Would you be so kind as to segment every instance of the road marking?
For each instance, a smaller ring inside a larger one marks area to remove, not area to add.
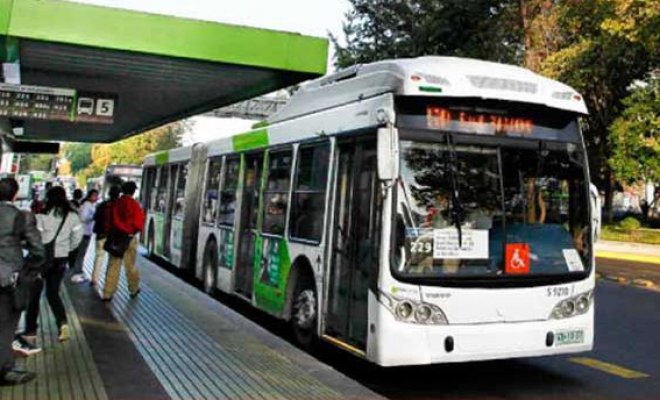
[[[617,365],[586,357],[575,357],[568,359],[572,362],[592,368],[626,379],[636,379],[649,377],[649,375],[644,373],[625,368]]]

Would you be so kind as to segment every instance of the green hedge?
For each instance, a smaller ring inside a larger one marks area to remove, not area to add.
[[[604,240],[653,244],[660,244],[660,229],[638,229],[630,230],[609,226],[602,227],[601,238]]]

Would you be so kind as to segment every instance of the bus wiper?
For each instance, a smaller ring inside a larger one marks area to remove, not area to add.
[[[447,142],[449,153],[449,162],[445,164],[448,170],[451,187],[451,208],[450,212],[451,222],[456,228],[458,233],[458,238],[459,248],[462,248],[462,230],[461,225],[464,219],[464,209],[460,199],[459,188],[456,175],[457,175],[458,161],[454,146],[452,134],[447,134]]]

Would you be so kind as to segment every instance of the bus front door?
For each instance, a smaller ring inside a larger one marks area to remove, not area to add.
[[[248,298],[252,298],[253,278],[253,269],[255,249],[255,244],[257,236],[257,227],[259,203],[259,198],[261,190],[261,173],[263,165],[263,153],[253,155],[249,155],[245,156],[245,171],[243,177],[241,208],[240,209],[238,255],[236,267],[235,287],[237,292]]]
[[[339,145],[336,166],[336,182],[332,249],[331,254],[331,269],[329,274],[327,308],[325,324],[325,333],[362,350],[366,349],[368,316],[368,290],[376,275],[378,251],[377,240],[379,222],[375,143],[371,141],[352,141]]]

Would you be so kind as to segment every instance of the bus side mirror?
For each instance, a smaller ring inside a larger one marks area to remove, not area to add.
[[[594,244],[599,238],[601,234],[602,217],[601,206],[601,202],[598,190],[596,186],[591,182],[589,186],[591,212],[590,213],[592,219],[593,237]]]
[[[398,132],[396,128],[388,127],[383,128],[379,128],[377,134],[377,158],[378,176],[380,180],[390,181],[396,179],[398,175],[399,158],[398,143]]]

